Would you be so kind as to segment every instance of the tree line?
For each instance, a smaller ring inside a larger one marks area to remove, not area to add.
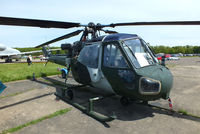
[[[179,53],[186,54],[196,54],[200,53],[200,46],[188,46],[190,45],[182,46],[174,46],[172,47],[160,45],[161,46],[151,46],[151,48],[154,52],[155,53],[157,54],[158,53],[175,54]]]

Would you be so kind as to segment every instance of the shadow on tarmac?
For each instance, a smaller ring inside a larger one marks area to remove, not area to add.
[[[167,115],[170,116],[177,118],[181,118],[190,120],[200,122],[200,118],[188,115],[184,115],[180,113],[176,112],[172,112],[169,110],[152,106],[147,105],[143,105],[136,103],[131,103],[130,105],[126,106],[122,106],[120,103],[119,97],[115,96],[113,97],[105,97],[104,99],[97,101],[94,102],[94,111],[106,116],[110,116],[114,114],[113,113],[116,115],[118,120],[127,121],[131,121],[138,120],[149,117],[154,117],[154,113]],[[89,98],[93,98],[99,96],[105,96],[103,95],[102,95],[101,91],[98,91],[98,89],[89,87],[81,87],[79,88],[73,88],[74,98],[72,102],[73,102],[77,103],[85,107],[88,107],[89,105]],[[45,79],[53,83],[57,82],[58,83],[61,81],[59,81],[52,78],[46,77],[43,79]],[[75,85],[69,84],[66,85],[69,86],[73,86]],[[105,127],[110,127],[106,125],[108,124],[104,124]],[[61,82],[63,84],[65,83],[63,83]]]
[[[180,113],[176,112],[173,112],[167,109],[155,107],[154,106],[138,104],[139,103],[131,103],[131,104],[127,106],[123,106],[120,104],[120,100],[118,96],[115,96],[111,97],[105,97],[104,99],[97,101],[94,102],[94,111],[106,116],[110,116],[114,114],[113,113],[116,115],[118,120],[127,121],[131,121],[138,120],[149,117],[153,118],[155,113],[160,114],[171,116],[177,118],[181,118],[194,121],[200,122],[200,118],[188,115],[184,115]],[[71,101],[77,103],[85,107],[88,107],[89,105],[89,98],[95,98],[93,97],[103,96],[100,90],[99,92],[98,89],[89,87],[83,87],[79,88],[74,88],[73,91],[74,95],[74,99]],[[54,79],[46,77],[45,79],[51,82],[61,82]],[[109,125],[107,123],[103,124],[105,127],[109,127]],[[69,84],[69,86],[73,86],[75,85]],[[91,92],[94,91],[96,92]]]
[[[1,107],[0,106],[0,110],[14,106],[18,105],[19,104],[25,103],[31,101],[44,97],[54,94],[56,92],[49,92],[51,93],[47,93],[34,97],[19,101],[11,104],[5,105]],[[41,80],[35,80],[35,82],[46,85],[51,86],[57,88],[62,88],[62,86],[61,86],[57,84],[57,85],[53,83],[46,82]],[[52,79],[53,80],[54,80],[55,83],[56,81],[56,80]],[[57,82],[61,82],[59,81],[57,81]],[[47,79],[48,81],[48,78]]]
[[[51,93],[49,93],[38,96],[24,100],[11,104],[0,107],[0,110],[14,106],[18,105],[19,104],[20,104],[31,101],[38,99],[43,97],[48,96],[53,94],[53,92]]]

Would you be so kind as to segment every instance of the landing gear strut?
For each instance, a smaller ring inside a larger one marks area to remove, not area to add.
[[[89,101],[88,107],[85,107],[71,100],[74,96],[73,97],[73,93],[71,89],[62,89],[61,94],[59,91],[55,93],[56,97],[57,97],[73,106],[80,110],[84,113],[97,120],[101,122],[108,122],[113,120],[117,118],[116,117],[114,114],[110,116],[108,116],[102,115],[94,111],[93,108],[94,106],[93,105],[94,101],[97,101],[102,99],[104,98],[100,97],[90,98]]]

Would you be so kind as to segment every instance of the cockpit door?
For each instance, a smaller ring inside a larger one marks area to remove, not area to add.
[[[78,58],[78,62],[77,62],[76,66],[78,70],[73,71],[74,74],[73,75],[76,81],[77,81],[80,83],[87,84],[100,89],[103,89],[105,92],[113,94],[114,92],[112,88],[107,80],[103,75],[101,69],[102,48],[101,42],[94,42],[90,44],[87,44],[81,51]]]
[[[116,93],[125,95],[129,93],[129,91],[135,90],[136,88],[136,82],[135,73],[128,63],[127,58],[126,60],[125,55],[122,50],[123,49],[120,49],[118,42],[114,43],[107,43],[103,45],[102,64],[102,71],[104,75],[109,82]]]

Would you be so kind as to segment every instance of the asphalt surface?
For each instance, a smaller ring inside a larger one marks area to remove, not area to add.
[[[4,130],[18,126],[52,113],[61,109],[72,107],[72,110],[65,114],[49,119],[45,120],[34,125],[31,125],[20,130],[14,133],[24,134],[22,133],[37,134],[42,134],[46,133],[57,134],[69,133],[73,134],[80,133],[87,133],[91,134],[96,133],[105,133],[112,134],[125,133],[132,134],[136,133],[147,134],[145,133],[153,134],[157,133],[168,134],[170,133],[177,134],[181,133],[186,134],[200,134],[200,118],[197,118],[176,113],[172,113],[166,110],[135,104],[134,103],[126,107],[122,106],[119,102],[119,98],[115,97],[107,98],[97,102],[95,102],[94,106],[95,111],[97,111],[101,114],[109,116],[114,113],[117,117],[116,120],[106,123],[102,123],[82,113],[81,111],[62,101],[56,101],[53,93],[62,87],[60,83],[56,85],[51,83],[58,83],[58,81],[64,81],[58,76],[53,76],[35,81],[25,80],[6,83],[7,88],[0,96],[0,132]],[[191,114],[200,116],[200,96],[199,98],[200,90],[200,57],[194,57],[192,58],[182,58],[178,61],[167,61],[167,65],[173,73],[174,79],[174,85],[171,93],[171,97],[173,104],[173,108],[176,110],[184,110]],[[75,96],[73,101],[78,103],[84,106],[88,106],[88,98],[98,96],[101,92],[97,89],[93,89],[88,87],[84,87],[74,91]],[[155,105],[168,108],[168,102],[165,100],[159,100],[154,102],[149,102],[153,105]],[[73,85],[78,85],[71,77],[68,82]],[[95,93],[87,92],[91,90],[95,91]]]

